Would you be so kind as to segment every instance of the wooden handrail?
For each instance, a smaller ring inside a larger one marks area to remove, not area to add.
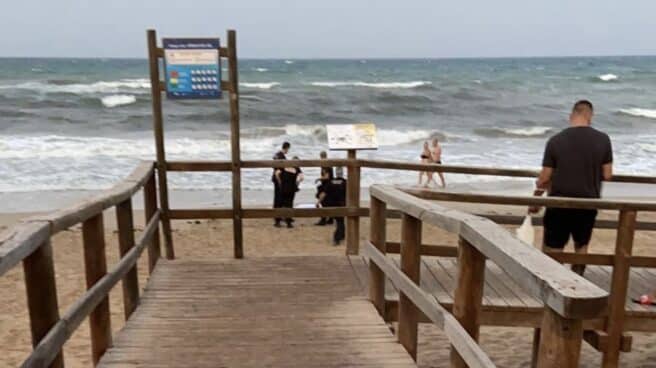
[[[391,186],[375,185],[371,187],[371,195],[404,212],[427,223],[462,236],[488,258],[500,266],[522,286],[564,318],[579,318],[583,319],[597,317],[604,312],[607,305],[608,293],[580,276],[575,275],[561,267],[559,263],[532,247],[528,247],[507,231],[491,221],[451,209],[420,199]]]
[[[124,278],[137,262],[144,249],[150,244],[158,227],[160,216],[159,209],[148,223],[136,244],[116,265],[113,269],[99,280],[79,299],[72,305],[34,350],[21,367],[28,368],[48,367],[74,332],[108,294],[119,281]]]
[[[417,308],[439,328],[444,331],[450,341],[454,342],[454,346],[458,351],[470,367],[495,367],[494,363],[490,360],[488,356],[464,329],[456,319],[430,295],[417,286],[410,278],[400,271],[400,270],[392,260],[388,258],[370,243],[367,243],[367,250],[371,261],[376,264],[401,292],[411,300]]]
[[[561,208],[593,209],[606,210],[619,210],[656,211],[656,201],[617,200],[595,199],[576,198],[566,197],[544,197],[500,195],[473,193],[452,192],[438,191],[427,189],[421,189],[402,187],[397,187],[403,191],[418,198],[441,201],[471,203],[512,205],[523,206],[541,206]]]

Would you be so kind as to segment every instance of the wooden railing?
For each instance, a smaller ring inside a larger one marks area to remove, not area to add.
[[[577,367],[583,333],[582,320],[600,317],[606,312],[608,293],[590,282],[566,269],[536,249],[521,242],[507,231],[489,220],[444,207],[421,199],[390,186],[373,185],[371,189],[371,226],[368,250],[370,258],[370,298],[381,314],[385,316],[385,281],[388,277],[400,291],[398,314],[398,339],[414,358],[417,352],[417,328],[420,311],[434,323],[445,331],[452,344],[451,363],[453,367],[492,367],[492,363],[477,345],[482,305],[486,259],[496,263],[518,284],[545,304],[541,333],[541,345],[537,367]],[[459,269],[452,316],[429,295],[419,288],[422,222],[459,235],[458,256]],[[386,255],[386,206],[398,208],[402,213],[400,270]]]
[[[144,249],[148,248],[148,258],[149,272],[153,270],[160,256],[159,224],[160,214],[157,203],[157,191],[153,162],[141,163],[130,176],[109,190],[67,209],[27,219],[0,235],[0,277],[22,262],[24,272],[32,339],[34,350],[21,366],[27,368],[64,367],[62,347],[84,320],[89,317],[91,333],[92,359],[95,365],[112,342],[112,336],[108,294],[118,282],[122,281],[125,318],[130,316],[139,303],[139,288],[136,264]],[[50,239],[54,234],[81,223],[82,231],[87,290],[60,318],[55,276],[55,267]],[[103,217],[103,211],[115,206],[117,217],[120,259],[111,271],[107,271]],[[138,240],[134,239],[132,196],[143,188],[144,193],[145,227]]]

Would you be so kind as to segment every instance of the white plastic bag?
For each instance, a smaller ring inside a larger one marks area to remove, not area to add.
[[[522,224],[516,231],[516,236],[522,241],[529,245],[534,246],[534,242],[535,234],[534,228],[532,224],[532,220],[530,215],[526,215]]]

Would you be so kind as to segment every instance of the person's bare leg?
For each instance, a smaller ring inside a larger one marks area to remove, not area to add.
[[[583,276],[586,266],[585,264],[572,264],[571,266],[571,270],[576,273],[582,276]],[[588,245],[580,245],[575,243],[575,253],[580,254],[587,254],[588,252]]]
[[[442,172],[438,172],[438,177],[439,175],[442,184],[442,188],[446,188],[446,185],[444,176]]]

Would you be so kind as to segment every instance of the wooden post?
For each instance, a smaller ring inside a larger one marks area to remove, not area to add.
[[[150,219],[154,216],[157,210],[157,199],[156,178],[154,174],[146,183],[144,187],[144,204],[145,226],[149,223]],[[160,236],[159,229],[157,229],[153,235],[152,241],[148,248],[148,254],[149,274],[152,273],[161,255]]]
[[[243,238],[241,189],[241,169],[240,146],[240,124],[239,101],[238,67],[237,60],[236,32],[233,30],[228,30],[228,64],[230,91],[231,138],[232,181],[233,217],[233,227],[234,257],[239,259],[243,257]]]
[[[402,219],[401,238],[401,270],[413,281],[418,285],[420,284],[420,253],[422,224],[420,220],[403,213]],[[419,311],[409,298],[401,292],[399,294],[398,339],[415,361],[417,356],[417,335]]]
[[[619,357],[621,346],[626,301],[630,271],[630,266],[637,213],[633,211],[624,210],[619,213],[619,221],[610,290],[609,309],[606,326],[606,331],[608,335],[608,349],[603,353],[602,368],[611,368],[618,367],[619,363]]]
[[[370,241],[376,248],[384,254],[386,251],[386,204],[378,198],[371,196],[370,199]],[[369,276],[370,280],[369,285],[370,286],[369,293],[370,299],[377,309],[380,315],[384,318],[385,314],[385,276],[383,272],[375,263],[370,261],[369,264]]]
[[[27,296],[27,302],[30,320],[32,339],[32,346],[36,347],[49,331],[60,319],[58,305],[52,248],[49,240],[38,248],[29,256],[23,260],[23,266]],[[51,364],[50,368],[64,368],[63,354],[60,352]]]
[[[161,95],[159,64],[159,59],[156,34],[155,30],[148,30],[147,34],[149,54],[149,58],[151,89],[153,116],[153,122],[156,148],[157,162],[157,170],[160,195],[161,220],[163,229],[167,259],[175,259],[169,213],[168,188],[167,182],[166,163],[164,139],[163,122]]]
[[[564,368],[573,368],[579,366],[581,344],[583,336],[582,321],[563,318],[550,308],[544,308],[543,319],[541,329],[540,348],[538,354],[537,366],[540,368],[551,368],[555,367]]]
[[[135,246],[132,206],[131,198],[116,206],[117,225],[118,229],[119,251],[121,259]],[[137,307],[139,300],[139,287],[137,265],[135,265],[126,275],[122,282],[125,321],[127,321]]]
[[[475,341],[478,341],[485,275],[485,264],[486,260],[484,255],[468,242],[464,238],[460,237],[458,251],[458,273],[457,284],[454,297],[453,314],[463,327]],[[466,363],[452,345],[450,355],[451,367],[456,368],[467,367]]]
[[[349,161],[348,171],[347,198],[347,208],[360,208],[360,168],[357,164],[356,155],[356,150],[352,149],[347,151],[347,157]],[[359,234],[360,220],[359,216],[347,216],[346,237],[346,255],[354,255],[359,253]]]
[[[107,272],[104,235],[103,214],[100,213],[84,222],[82,228],[87,289],[91,288],[98,280],[105,276]],[[89,316],[89,321],[91,333],[92,359],[95,367],[105,352],[112,344],[111,323],[109,301],[109,297],[106,296]]]

